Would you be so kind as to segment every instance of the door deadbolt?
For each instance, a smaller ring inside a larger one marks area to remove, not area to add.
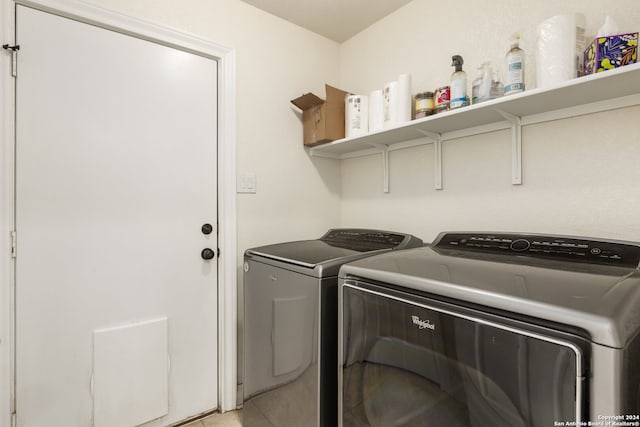
[[[211,234],[213,230],[213,226],[211,224],[207,223],[206,223],[202,225],[201,230],[203,234],[207,235]]]
[[[201,251],[201,255],[202,259],[206,260],[210,260],[214,258],[215,256],[215,251],[209,248],[206,248]]]

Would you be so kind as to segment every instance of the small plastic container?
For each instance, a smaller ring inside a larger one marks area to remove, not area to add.
[[[433,92],[422,92],[415,95],[415,119],[426,117],[434,114],[435,105],[434,94]]]
[[[440,112],[449,110],[450,104],[450,86],[444,86],[437,89],[435,93],[435,114]]]

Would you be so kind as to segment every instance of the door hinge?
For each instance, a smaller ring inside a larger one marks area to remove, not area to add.
[[[11,74],[13,77],[17,77],[17,52],[20,48],[20,45],[14,45],[4,44],[3,43],[2,48],[7,51],[11,51],[12,59]]]
[[[16,427],[17,425],[17,416],[16,412],[13,412],[11,415],[11,425],[12,427]]]
[[[11,254],[12,258],[16,258],[17,254],[17,234],[15,230],[13,231],[11,231]]]

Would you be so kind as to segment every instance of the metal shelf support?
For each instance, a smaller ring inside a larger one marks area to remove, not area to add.
[[[498,113],[511,123],[512,133],[512,185],[522,185],[522,180],[522,122],[521,117],[506,112],[499,109],[495,109]]]
[[[420,133],[429,138],[433,139],[434,149],[434,188],[437,190],[443,190],[442,179],[442,134],[428,131],[421,129],[415,129]]]
[[[384,144],[370,144],[379,149],[382,157],[383,177],[383,193],[389,193],[389,146]]]
[[[381,152],[382,156],[383,166],[383,193],[389,193],[389,180],[390,182],[389,173],[389,151],[388,146],[384,145]]]

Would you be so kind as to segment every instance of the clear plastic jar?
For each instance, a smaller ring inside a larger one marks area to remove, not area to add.
[[[435,106],[434,93],[432,92],[422,92],[415,95],[415,119],[426,117],[434,113]]]

